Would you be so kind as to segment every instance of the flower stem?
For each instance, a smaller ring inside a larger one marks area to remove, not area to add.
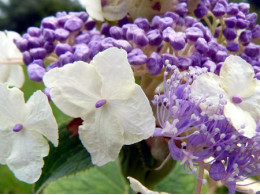
[[[199,176],[198,174],[199,178],[197,181],[197,184],[195,192],[195,194],[200,194],[201,193],[202,181],[203,181],[204,169],[203,167],[199,167]]]

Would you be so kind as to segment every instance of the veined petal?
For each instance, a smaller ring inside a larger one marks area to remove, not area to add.
[[[28,183],[32,183],[36,182],[39,178],[41,174],[41,169],[44,163],[43,157],[47,156],[49,150],[49,146],[47,141],[43,137],[43,136],[35,132],[29,131],[25,129],[17,133],[11,143],[9,143],[11,149],[9,157],[6,160],[6,162],[9,167],[14,173],[17,178],[23,181]]]
[[[61,68],[56,68],[51,70],[45,74],[43,79],[44,83],[47,87],[51,88],[50,93],[51,97],[53,101],[57,106],[60,109],[66,114],[75,118],[83,116],[94,109],[95,109],[95,103],[100,99],[101,79],[93,66],[84,62],[80,61],[72,64],[68,64]]]
[[[54,116],[53,115],[51,108],[48,102],[48,100],[45,94],[40,91],[36,91],[30,98],[27,102],[26,105],[29,114],[28,115],[25,120],[24,124],[24,128],[29,131],[36,131],[43,135],[48,139],[56,146],[58,145],[58,126]]]
[[[152,136],[154,132],[155,128],[155,119],[149,102],[143,91],[139,85],[136,85],[133,93],[129,99],[121,100],[111,100],[108,105],[112,112],[119,120],[124,130],[124,144],[132,144],[148,138]]]
[[[123,128],[117,118],[111,114],[110,110],[108,109],[107,105],[103,105],[103,106],[87,114],[84,118],[84,123],[79,128],[79,136],[83,144],[91,155],[92,163],[101,166],[107,163],[116,159],[124,142],[123,132]]]
[[[113,47],[99,53],[95,56],[91,63],[97,70],[97,71],[101,77],[102,81],[102,86],[101,93],[105,98],[112,99],[127,99],[131,95],[133,91],[135,86],[135,82],[133,72],[129,63],[127,59],[127,54],[125,50]]]
[[[192,97],[200,99],[200,98],[207,97],[206,102],[201,104],[200,105],[203,110],[211,103],[213,105],[209,108],[211,108],[213,112],[218,105],[219,101],[219,95],[222,94],[223,96],[223,98],[227,99],[227,96],[224,90],[220,87],[219,78],[218,76],[212,73],[206,73],[201,75],[192,83],[191,88],[191,93]]]
[[[86,7],[86,9],[89,15],[93,18],[100,21],[104,21],[104,19],[102,11],[102,7],[101,0],[87,0],[83,1],[81,0],[81,1],[83,5],[83,2]]]
[[[242,134],[246,137],[251,138],[256,135],[256,123],[253,117],[246,111],[240,108],[239,105],[236,105],[232,103],[227,103],[224,108],[224,114],[226,117],[231,119],[232,124],[235,129],[241,129],[242,126],[245,125],[245,128],[242,130],[246,133]]]
[[[0,84],[0,124],[6,126],[22,122],[23,121],[26,114],[25,104],[23,94],[18,88],[8,88],[8,86],[4,84]]]
[[[240,57],[231,55],[232,56],[227,57],[220,71],[220,84],[221,86],[226,92],[230,97],[237,96],[244,98],[251,96],[254,92],[256,79],[254,79],[254,71],[251,65],[244,60]]]
[[[8,129],[3,129],[2,125],[0,128],[0,141],[1,139],[0,146],[0,164],[6,164],[6,160],[9,156],[12,148],[10,144],[11,142],[12,144],[13,140],[14,132],[7,128]]]
[[[12,86],[18,87],[18,88],[22,87],[22,86],[24,82],[24,73],[22,67],[19,65],[0,65],[0,83],[7,83],[7,85]]]
[[[253,95],[247,98],[244,98],[243,100],[239,105],[243,110],[248,112],[253,117],[256,122],[260,121],[260,81],[257,81],[256,83],[256,87]]]
[[[114,21],[119,20],[125,17],[126,16],[128,11],[127,6],[126,0],[114,0],[114,2],[108,3],[109,4],[103,6],[103,14],[104,18],[110,21]],[[114,3],[116,2],[117,4]]]

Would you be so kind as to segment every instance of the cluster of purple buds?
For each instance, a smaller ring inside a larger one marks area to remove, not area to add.
[[[232,126],[231,122],[224,116],[223,111],[226,101],[220,95],[217,109],[212,114],[211,104],[209,104],[205,110],[201,110],[200,105],[204,103],[207,97],[199,99],[194,99],[190,94],[190,85],[197,76],[208,71],[204,68],[190,68],[189,71],[180,72],[178,68],[167,61],[166,67],[164,73],[163,90],[157,89],[157,93],[154,98],[153,103],[156,107],[157,119],[157,127],[154,136],[162,136],[169,139],[168,144],[171,156],[175,160],[179,160],[184,169],[187,173],[195,175],[203,184],[207,181],[197,175],[197,167],[203,167],[208,169],[210,177],[216,181],[222,181],[228,188],[230,193],[235,193],[238,182],[242,181],[247,178],[251,177],[260,173],[260,149],[259,144],[260,138],[260,134],[250,139],[243,136],[243,127],[239,130],[235,130]]]
[[[41,81],[45,72],[55,67],[60,67],[66,64],[79,60],[87,61],[91,56],[96,55],[88,47],[85,43],[91,44],[102,35],[98,32],[100,31],[92,30],[95,26],[95,21],[91,20],[86,12],[71,12],[67,14],[66,12],[58,12],[55,17],[47,17],[43,19],[39,28],[33,27],[28,28],[27,33],[23,34],[23,36],[14,40],[15,44],[23,54],[24,63],[28,66],[28,74],[31,80],[37,81]]]
[[[202,0],[198,5],[194,12],[195,16],[200,19],[204,20],[210,28],[212,33],[218,41],[218,43],[225,45],[228,51],[233,54],[239,55],[243,58],[249,63],[253,65],[256,73],[260,72],[260,60],[259,62],[260,47],[251,41],[260,37],[260,26],[256,24],[257,20],[257,13],[249,13],[250,5],[247,3],[230,3],[226,0]]]

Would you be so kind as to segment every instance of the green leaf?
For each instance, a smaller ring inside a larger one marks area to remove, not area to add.
[[[168,176],[159,183],[152,189],[156,191],[161,191],[170,193],[175,194],[193,194],[195,191],[196,186],[197,182],[197,178],[194,175],[186,173],[184,170],[183,166],[178,163],[177,164],[175,167]],[[202,188],[201,193],[207,193],[207,189],[208,185],[206,183]]]
[[[129,185],[125,183],[121,175],[118,163],[114,162],[111,162],[101,167],[94,167],[76,174],[77,175],[73,175],[66,177],[62,178],[51,183],[45,188],[44,193],[59,194],[72,194],[76,193],[77,194],[97,194],[95,193],[104,194],[120,194],[129,193]]]
[[[0,168],[0,193],[3,194],[18,194],[16,193],[22,194],[26,193],[24,194],[32,193],[33,191],[33,185],[28,184],[20,181],[16,179],[13,173],[9,170],[7,166],[1,165]]]
[[[84,147],[78,137],[70,137],[71,133],[66,130],[66,125],[62,125],[59,130],[59,145],[56,149],[52,144],[50,147],[50,152],[48,156],[44,158],[45,163],[42,172],[40,179],[36,182],[35,187],[35,192],[39,192],[50,182],[64,176],[84,170],[92,166],[91,159],[90,155]]]
[[[169,174],[172,169],[175,165],[175,161],[171,160],[169,160],[163,168],[159,170],[154,170],[157,168],[161,165],[162,161],[156,160],[152,155],[148,146],[145,141],[143,141],[132,145],[124,146],[121,151],[120,154],[120,160],[121,170],[125,178],[128,176],[130,176],[136,179],[142,183],[144,185],[149,188],[155,185],[156,184]]]

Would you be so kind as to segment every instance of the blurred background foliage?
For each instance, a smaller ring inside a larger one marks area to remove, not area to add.
[[[0,0],[0,30],[12,30],[21,34],[25,32],[28,27],[33,26],[39,26],[41,21],[44,17],[54,15],[58,11],[82,11],[86,9],[76,0]],[[113,170],[118,170],[116,163],[112,163],[102,168],[94,168],[93,170],[80,173],[80,176],[75,175],[62,179],[51,185],[46,189],[45,193],[76,193],[83,192],[87,194],[88,188],[92,189],[91,193],[99,193],[95,191],[96,186],[88,181],[83,181],[87,178],[85,177],[90,175],[94,177],[97,173],[95,172],[102,172],[111,171],[111,165]],[[0,193],[33,193],[33,185],[30,185],[17,180],[7,166],[0,165]],[[173,190],[172,193],[187,193],[187,191],[177,191],[179,190],[187,188],[187,178],[190,184],[195,184],[195,178],[191,175],[184,174],[182,167],[176,167],[170,175],[164,180],[156,186],[155,190],[163,190],[167,188],[171,188],[170,191]],[[123,182],[121,177],[115,177],[121,174],[116,171],[113,172],[112,177],[107,179],[115,180],[118,186],[116,186],[120,193],[131,190]],[[27,79],[23,89],[26,95],[25,100],[37,89],[42,89],[42,86],[39,85],[32,82]],[[257,12],[260,16],[260,0],[229,0],[229,2],[247,2],[251,4],[251,12]],[[68,191],[64,190],[67,185],[72,182],[76,191],[71,191],[70,185]],[[227,193],[226,187],[222,187],[217,189],[216,193]],[[208,189],[204,189],[203,192],[207,194]],[[105,194],[108,189],[103,189]],[[95,185],[98,184],[103,185],[99,181]],[[191,186],[191,191],[195,187]],[[260,20],[258,16],[258,24]],[[81,181],[83,185],[79,185]],[[79,189],[83,187],[83,191]],[[89,184],[84,187],[84,184]],[[181,184],[184,187],[180,188]],[[173,180],[177,178],[177,181]]]

